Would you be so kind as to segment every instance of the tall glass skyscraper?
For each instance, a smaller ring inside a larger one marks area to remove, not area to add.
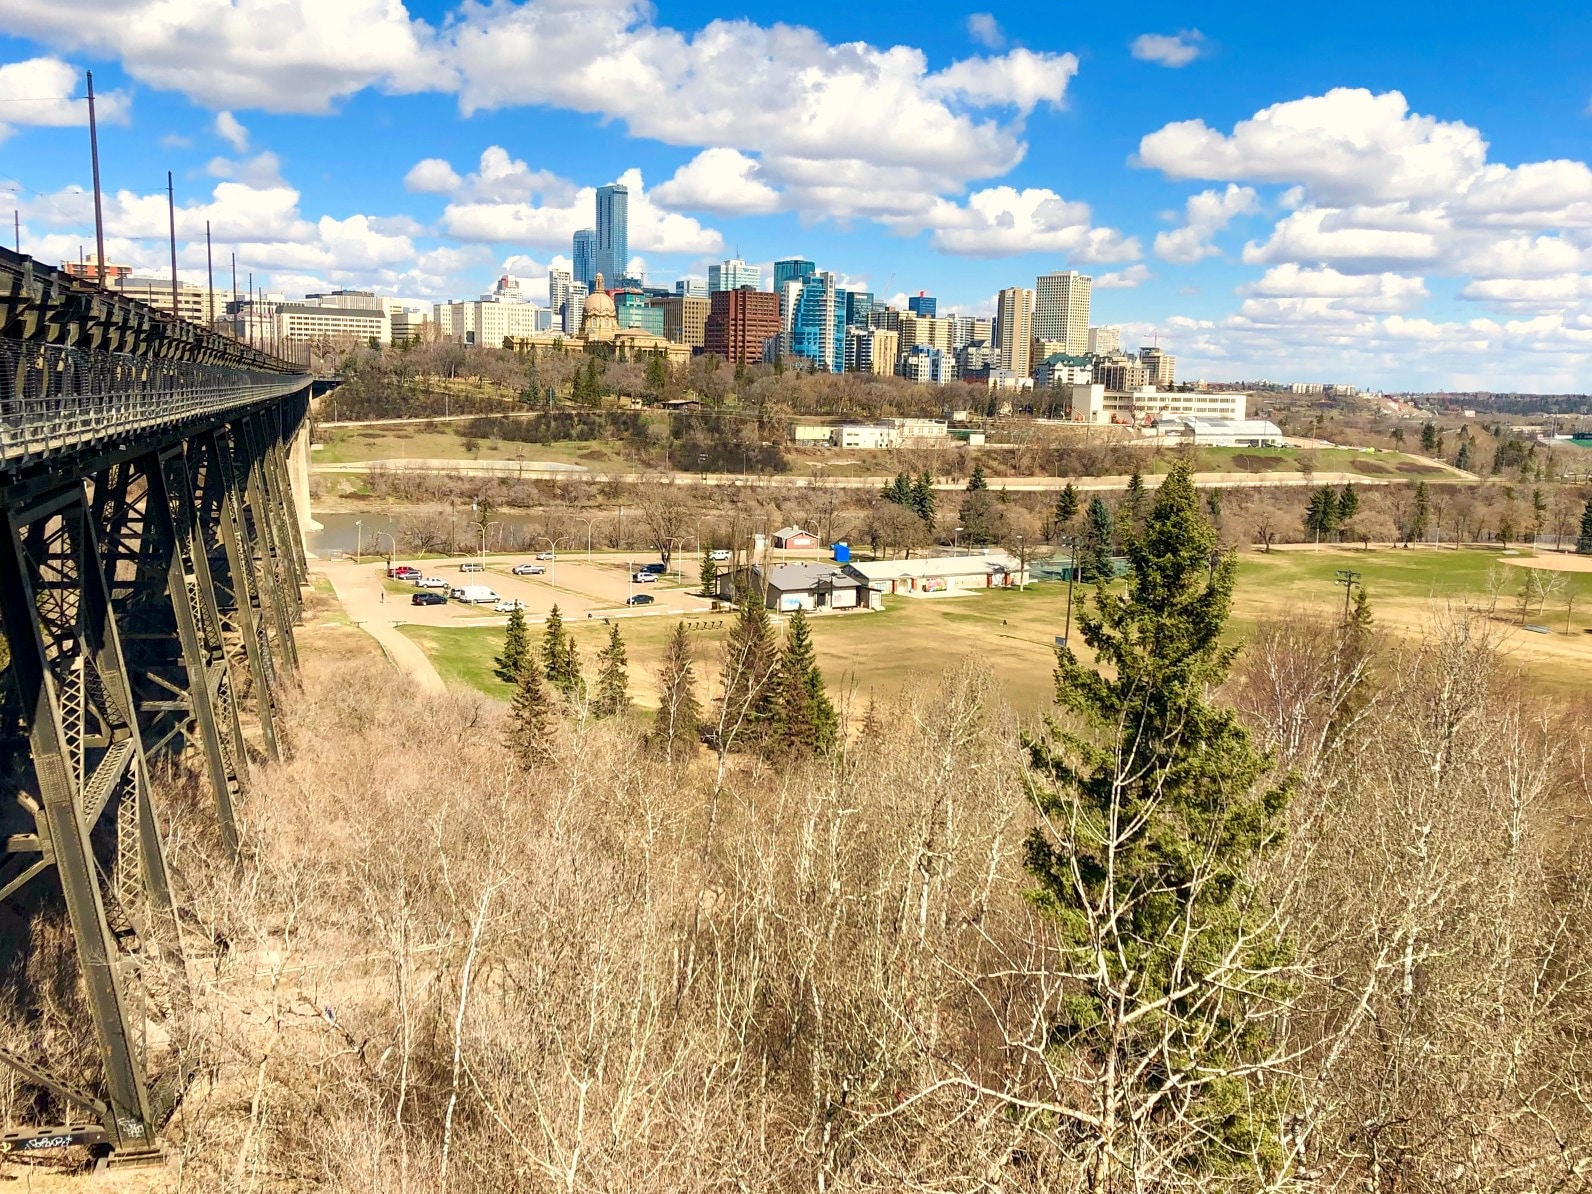
[[[874,292],[846,291],[846,321],[848,326],[863,327],[868,326],[875,301]]]
[[[797,258],[776,261],[773,266],[773,289],[776,294],[783,293],[784,283],[793,280],[805,280],[813,275],[816,269],[815,263],[809,260]]]
[[[629,255],[628,230],[628,188],[622,184],[610,184],[599,188],[596,193],[596,270],[603,274],[608,285],[615,286],[628,271]]]
[[[908,299],[908,309],[911,313],[922,316],[933,317],[937,316],[937,298],[930,296],[921,293]]]
[[[846,292],[837,288],[835,274],[826,271],[811,276],[803,283],[792,320],[792,352],[796,355],[813,361],[818,369],[841,374],[845,369],[846,325]]]
[[[573,239],[572,270],[574,280],[584,285],[589,293],[591,289],[597,269],[596,262],[596,243],[597,237],[595,229],[583,229],[575,232]]]

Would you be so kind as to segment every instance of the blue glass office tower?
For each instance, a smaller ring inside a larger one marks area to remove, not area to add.
[[[816,270],[815,263],[809,260],[796,258],[776,261],[773,266],[773,289],[776,294],[782,294],[785,282],[793,280],[805,280],[813,276]]]
[[[590,293],[596,272],[596,233],[594,229],[582,229],[574,233],[572,258],[573,256],[572,272],[574,280],[583,284]]]
[[[834,373],[843,373],[845,368],[846,324],[846,292],[837,288],[835,274],[827,271],[808,277],[803,285],[793,314],[792,327],[792,352],[796,355],[811,360],[818,369]]]
[[[925,317],[935,317],[937,313],[937,301],[935,297],[919,294],[908,299],[908,309],[911,313]]]
[[[848,291],[846,295],[846,321],[848,326],[868,327],[870,315],[874,306],[874,292]]]
[[[622,184],[610,184],[599,188],[596,193],[596,270],[603,274],[608,286],[614,286],[627,274],[629,261],[628,230],[628,188]]]

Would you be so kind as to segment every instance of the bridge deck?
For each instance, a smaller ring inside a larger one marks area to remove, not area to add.
[[[261,351],[205,328],[87,283],[12,252],[0,248],[0,473],[113,440],[122,440],[223,415],[300,391],[312,380],[305,366]]]

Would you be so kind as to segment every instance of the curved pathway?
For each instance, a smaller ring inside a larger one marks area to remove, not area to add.
[[[443,681],[430,660],[419,646],[398,630],[397,625],[406,620],[401,615],[402,606],[395,601],[384,601],[380,570],[346,561],[314,560],[311,568],[326,575],[343,609],[354,625],[363,629],[376,640],[391,663],[411,678],[422,691],[439,696],[446,691]]]

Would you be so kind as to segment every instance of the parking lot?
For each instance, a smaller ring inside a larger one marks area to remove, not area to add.
[[[630,563],[618,557],[565,558],[555,561],[537,561],[527,556],[487,557],[486,573],[461,571],[462,560],[415,562],[423,575],[444,578],[450,587],[485,584],[503,598],[523,601],[527,618],[543,619],[556,603],[566,620],[626,611],[626,599],[641,592],[653,596],[654,602],[642,609],[680,613],[701,613],[712,609],[711,602],[696,594],[697,560],[680,560],[680,569],[647,584],[636,584],[630,581]],[[387,601],[402,604],[403,613],[394,612],[394,618],[424,625],[468,625],[502,619],[505,615],[493,613],[490,605],[467,606],[454,600],[439,606],[411,606],[408,597],[422,590],[407,582],[389,581]],[[535,576],[516,576],[510,571],[515,564],[533,563],[548,570]],[[634,567],[639,570],[649,559],[634,560]]]

